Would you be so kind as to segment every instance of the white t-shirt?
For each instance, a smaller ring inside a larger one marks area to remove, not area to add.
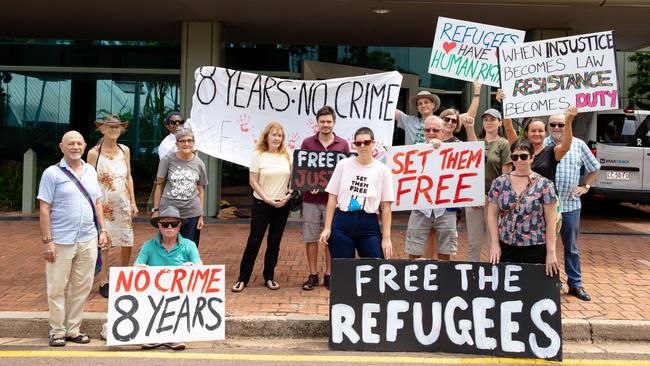
[[[259,183],[269,199],[280,199],[286,195],[291,174],[289,160],[282,154],[278,153],[260,152],[256,150],[252,155],[250,168],[250,172],[259,174]],[[257,199],[263,200],[255,191],[253,194]]]
[[[368,165],[362,165],[357,162],[355,157],[351,157],[339,161],[329,182],[326,188],[326,192],[337,195],[337,207],[342,211],[349,212],[362,210],[371,214],[377,213],[381,202],[394,202],[394,195],[392,179],[390,170],[387,166],[376,160],[372,163]]]

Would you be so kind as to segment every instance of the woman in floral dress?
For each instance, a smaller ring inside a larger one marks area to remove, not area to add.
[[[555,249],[556,237],[556,209],[558,198],[553,183],[549,180],[532,171],[532,159],[534,152],[534,148],[531,142],[525,139],[518,139],[512,144],[510,149],[514,170],[495,179],[488,194],[488,225],[491,238],[490,261],[493,265],[502,262],[527,263],[538,263],[546,265],[546,274],[552,276],[558,273],[558,266]]]
[[[96,146],[88,152],[88,162],[96,167],[99,184],[102,192],[101,199],[109,244],[106,249],[101,252],[104,260],[100,276],[100,282],[99,291],[102,296],[108,297],[109,291],[108,278],[109,256],[109,249],[113,247],[120,247],[121,266],[128,266],[130,260],[134,239],[132,220],[138,213],[134,195],[133,181],[131,176],[130,157],[130,151],[128,147],[117,143],[118,138],[126,129],[128,122],[121,122],[119,116],[112,114],[104,115],[103,121],[96,121],[97,130],[103,135]]]

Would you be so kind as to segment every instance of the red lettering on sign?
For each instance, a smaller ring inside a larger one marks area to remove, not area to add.
[[[417,204],[419,199],[420,193],[422,193],[429,204],[433,203],[432,199],[429,194],[429,192],[431,189],[433,185],[433,181],[429,176],[423,175],[418,177],[418,181],[413,204]],[[427,186],[423,188],[422,183],[424,180],[427,184]]]
[[[444,175],[441,175],[439,178],[436,196],[436,199],[435,204],[438,205],[450,202],[452,201],[449,199],[441,199],[441,195],[442,191],[450,189],[449,188],[449,186],[447,186],[443,185],[443,181],[447,179],[453,178],[455,176],[452,174],[448,174]]]
[[[170,270],[166,269],[164,270],[160,270],[157,274],[154,280],[154,285],[158,291],[159,290],[161,292],[166,292],[169,290],[160,286],[160,277],[164,274],[170,273]]]
[[[399,179],[398,181],[398,185],[396,199],[396,205],[399,206],[400,204],[401,196],[411,191],[411,189],[410,188],[404,189],[402,189],[402,184],[407,181],[415,180],[417,178],[414,176],[410,176],[408,177],[404,177]]]
[[[137,272],[135,276],[135,290],[138,292],[142,292],[147,289],[150,283],[150,276],[147,270],[143,269]],[[141,284],[140,278],[141,279],[144,278],[144,284]]]
[[[477,149],[479,150],[471,151],[470,156],[468,160],[468,164],[467,166],[469,167],[474,163],[475,168],[479,168],[483,160],[482,157],[483,150],[481,149]]]
[[[183,293],[183,288],[181,282],[187,275],[187,274],[186,270],[182,268],[179,268],[174,270],[174,278],[173,278],[171,287],[170,291],[174,292],[176,288],[177,286],[178,288],[178,292]]]
[[[441,169],[447,169],[444,167],[449,165],[449,164],[447,160],[450,152],[453,151],[453,148],[446,148],[448,149],[444,149],[440,150],[439,155],[443,156],[442,157]]]
[[[214,283],[216,287],[216,282],[220,281],[222,279],[217,277],[217,274],[222,270],[218,268],[212,268],[211,273],[210,280],[204,285],[204,289],[203,293],[209,293],[218,292],[221,290],[215,287],[212,287],[213,283]]]
[[[460,198],[460,194],[461,190],[468,188],[472,188],[470,187],[472,186],[463,184],[463,179],[467,177],[477,176],[478,174],[473,172],[471,173],[463,173],[459,175],[458,182],[456,188],[454,199],[454,203],[466,202],[470,202],[474,199],[468,198]]]
[[[404,166],[400,160],[399,159],[400,157],[404,155],[404,153],[403,152],[399,152],[393,155],[393,161],[397,166],[398,164],[399,168],[394,168],[390,171],[394,174],[400,174],[404,170]]]
[[[419,152],[418,155],[422,157],[422,164],[420,173],[422,173],[426,164],[427,159],[429,155],[430,154],[434,151],[431,149],[432,150],[427,150]]]
[[[199,281],[199,280],[205,284],[209,277],[210,271],[209,269],[205,269],[203,272],[196,270],[195,282],[192,286],[191,290],[193,293],[196,289],[196,286]]]
[[[130,292],[133,280],[133,271],[128,271],[128,280],[126,277],[125,271],[120,271],[116,282],[116,287],[115,292],[119,292],[121,287],[123,287],[125,292]]]
[[[406,153],[405,158],[405,163],[404,174],[411,174],[416,173],[416,169],[409,169],[410,166],[414,163],[412,159],[412,156],[417,153],[418,153],[418,150],[411,150]]]

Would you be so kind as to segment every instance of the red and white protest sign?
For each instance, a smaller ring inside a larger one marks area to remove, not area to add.
[[[155,343],[221,340],[225,338],[225,300],[224,296],[225,280],[225,266],[221,265],[202,266],[154,267],[110,267],[110,292],[108,306],[107,346]]]
[[[482,141],[475,142],[443,143],[437,150],[428,144],[422,144],[390,147],[388,151],[387,164],[393,175],[393,184],[395,192],[395,201],[392,206],[392,210],[397,211],[419,209],[478,206],[485,204],[484,179],[484,145]]]

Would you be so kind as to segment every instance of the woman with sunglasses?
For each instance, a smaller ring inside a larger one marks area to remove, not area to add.
[[[545,264],[547,276],[553,276],[559,272],[555,249],[556,237],[556,219],[558,198],[552,181],[532,171],[532,158],[534,151],[532,143],[525,139],[518,139],[510,147],[514,170],[495,179],[488,194],[488,224],[491,237],[490,263],[496,264],[500,262],[533,263]]]
[[[164,121],[164,125],[166,129],[169,133],[161,142],[158,148],[158,154],[160,160],[169,153],[177,151],[176,144],[176,139],[174,134],[178,129],[183,128],[190,128],[185,126],[185,120],[180,112],[173,111],[168,114]]]
[[[530,117],[525,120],[524,127],[524,137],[532,143],[534,150],[532,165],[532,170],[555,183],[556,169],[559,162],[566,154],[570,149],[572,141],[572,123],[577,114],[577,107],[571,107],[566,110],[566,117],[565,124],[562,125],[562,136],[560,144],[545,146],[544,140],[548,134],[547,125],[541,117]],[[518,138],[511,119],[507,118],[503,121],[509,143],[513,143]],[[505,99],[505,94],[500,88],[497,93],[497,100],[501,101]],[[555,129],[561,127],[554,124],[551,128]]]
[[[470,137],[475,134],[473,123],[470,125],[466,125],[465,121],[471,120],[473,122],[477,112],[480,100],[480,95],[482,84],[476,81],[473,84],[473,96],[467,112],[461,115],[458,109],[454,108],[448,108],[442,111],[439,116],[443,121],[443,128],[441,138],[442,142],[460,142],[461,140],[454,135],[460,132],[462,125],[466,128],[469,142],[477,139]],[[466,117],[472,117],[470,119]]]
[[[195,152],[194,143],[195,143],[193,131],[184,127],[174,132],[177,151],[174,153],[170,153],[162,158],[159,164],[157,173],[154,193],[152,218],[157,218],[160,205],[177,207],[184,222],[180,230],[181,236],[194,242],[198,248],[200,237],[200,230],[204,227],[203,212],[203,207],[205,187],[208,183],[205,165]]]
[[[391,258],[393,249],[390,235],[391,223],[391,204],[394,200],[392,176],[389,168],[372,157],[372,152],[375,144],[373,131],[369,128],[363,127],[355,131],[353,144],[356,148],[358,155],[339,161],[326,188],[329,195],[324,226],[319,242],[328,246],[332,258],[355,258],[355,250],[361,258]],[[380,227],[378,213],[381,217],[381,231]]]
[[[251,213],[250,232],[240,265],[239,277],[232,289],[233,292],[240,292],[244,290],[250,279],[256,258],[259,252],[262,241],[268,226],[267,246],[265,254],[263,274],[265,286],[271,290],[278,290],[280,286],[274,278],[274,273],[278,259],[280,246],[289,213],[289,201],[291,197],[290,180],[292,164],[287,150],[285,146],[285,135],[283,127],[279,122],[271,122],[266,125],[259,138],[251,159],[249,182],[253,190],[253,205]]]

